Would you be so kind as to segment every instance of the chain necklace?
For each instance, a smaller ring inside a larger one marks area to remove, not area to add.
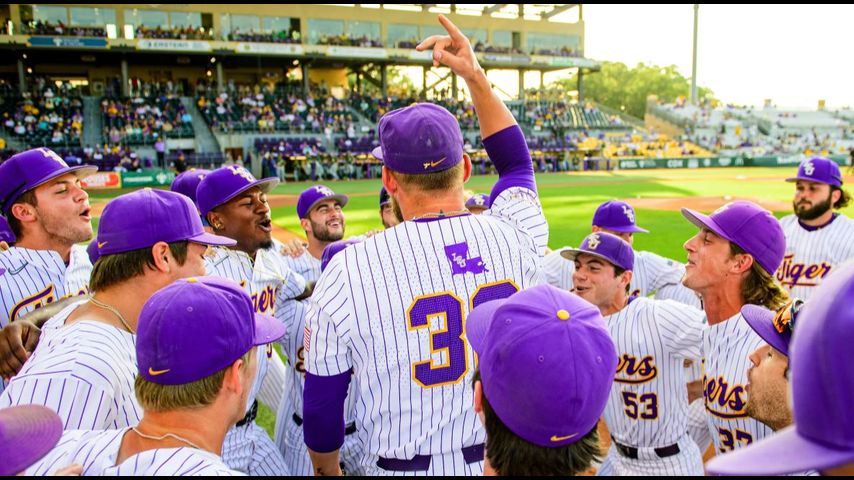
[[[429,213],[414,217],[410,220],[416,220],[428,218],[443,218],[464,215],[470,213],[466,208],[462,210],[447,212]]]
[[[107,310],[111,312],[116,315],[124,327],[128,331],[132,334],[136,333],[129,325],[123,316],[116,308],[104,303],[99,301],[92,296],[88,299],[92,304],[96,306]]]
[[[139,436],[146,439],[157,441],[165,440],[167,438],[172,438],[181,442],[185,443],[190,446],[196,449],[201,450],[205,450],[200,447],[194,443],[184,438],[173,433],[168,432],[161,436],[155,436],[144,434],[136,427],[132,427],[132,430]]]

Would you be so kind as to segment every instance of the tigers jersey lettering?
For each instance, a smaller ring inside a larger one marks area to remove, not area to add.
[[[811,231],[802,227],[795,215],[789,215],[780,220],[786,239],[786,252],[782,263],[776,273],[776,279],[789,290],[790,296],[807,300],[815,289],[832,270],[848,260],[854,257],[854,220],[839,213],[830,224],[820,229]]]

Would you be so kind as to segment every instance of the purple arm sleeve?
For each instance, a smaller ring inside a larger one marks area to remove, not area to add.
[[[304,395],[303,418],[304,422],[303,426],[305,442],[310,450],[320,453],[328,453],[337,450],[343,445],[345,432],[344,415],[344,404],[351,377],[353,371],[349,371],[333,376],[317,376],[306,372]]]
[[[483,144],[489,157],[498,171],[499,179],[491,191],[490,204],[505,190],[512,187],[521,187],[537,192],[533,166],[529,150],[523,134],[518,125],[513,125],[482,140]]]

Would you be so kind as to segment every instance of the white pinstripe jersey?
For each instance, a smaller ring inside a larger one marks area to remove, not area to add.
[[[675,444],[687,433],[688,409],[686,389],[687,380],[683,363],[685,359],[700,361],[703,333],[703,311],[671,301],[661,301],[640,297],[629,303],[626,307],[604,319],[618,352],[619,363],[604,416],[610,433],[620,444],[642,448],[646,447],[659,448]]]
[[[316,282],[321,273],[321,260],[316,258],[306,250],[303,254],[298,257],[283,256],[284,261],[289,268],[303,277],[308,282]]]
[[[791,296],[807,300],[825,277],[835,268],[854,256],[854,220],[840,214],[830,224],[817,230],[809,231],[800,225],[795,215],[786,216],[780,220],[786,239],[786,252],[782,263],[776,273],[777,280],[788,289]]]
[[[34,309],[70,296],[86,294],[92,269],[85,246],[73,245],[67,267],[57,252],[50,250],[36,250],[14,247],[0,254],[0,328]]]
[[[284,261],[284,257],[279,253],[282,245],[274,240],[274,245],[268,249],[259,249],[254,260],[244,252],[221,247],[213,249],[213,253],[205,259],[207,275],[222,277],[240,284],[245,289],[252,299],[256,312],[274,315],[277,298],[295,298],[304,292],[306,284],[305,280],[288,267]],[[247,409],[252,405],[262,384],[267,367],[266,360],[258,363],[258,371],[248,401]],[[269,350],[268,355],[273,353]]]
[[[306,370],[321,376],[339,375],[353,368],[358,387],[356,411],[359,438],[369,454],[406,460],[417,454],[428,455],[458,452],[463,447],[483,443],[486,434],[471,407],[473,394],[470,382],[476,365],[474,353],[465,339],[464,320],[473,305],[506,296],[539,283],[540,258],[548,239],[548,227],[535,191],[513,186],[497,195],[490,210],[482,215],[464,215],[424,221],[407,221],[347,248],[333,258],[317,283],[307,318],[306,341]]]
[[[769,436],[773,433],[769,427],[747,416],[745,412],[745,407],[748,397],[745,388],[747,381],[747,371],[751,364],[748,356],[765,343],[738,313],[724,322],[708,326],[704,331],[704,392],[706,409],[709,416],[716,451],[720,453],[738,449]]]
[[[100,322],[79,319],[72,324],[59,328],[41,340],[34,353],[0,396],[0,407],[30,404],[44,405],[57,412],[66,430],[87,429],[118,429],[138,424],[142,414],[134,393],[134,383],[137,372],[135,344],[136,335]],[[62,323],[80,304],[75,304],[61,311],[54,319]]]
[[[229,469],[218,456],[213,453],[193,448],[168,448],[147,450],[131,456],[117,466],[116,462],[123,437],[129,429],[124,428],[119,430],[96,431],[74,430],[64,432],[57,446],[43,458],[25,472],[30,476],[50,476],[57,470],[71,464],[79,464],[83,466],[82,476],[243,476],[240,472]]]
[[[656,293],[655,298],[661,300],[672,300],[700,308],[700,302],[695,293],[682,285],[681,280],[685,272],[684,265],[651,252],[643,251],[635,251],[635,260],[632,280],[630,286],[631,294],[643,297]],[[573,288],[572,276],[575,270],[574,262],[562,257],[560,252],[571,247],[564,247],[546,255],[543,261],[543,282],[562,289],[569,290]]]

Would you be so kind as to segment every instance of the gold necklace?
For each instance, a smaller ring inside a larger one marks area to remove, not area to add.
[[[135,426],[131,428],[137,435],[143,438],[156,441],[161,441],[167,438],[171,438],[185,443],[196,449],[201,450],[205,450],[200,447],[194,443],[182,437],[170,432],[168,432],[161,436],[155,436],[144,434]]]
[[[135,334],[135,332],[129,325],[126,321],[123,316],[116,308],[104,303],[99,301],[92,296],[88,299],[92,304],[96,306],[107,310],[111,312],[116,315],[126,330],[127,329],[131,334]]]
[[[416,220],[428,218],[443,218],[456,216],[463,215],[470,213],[467,209],[449,212],[429,213],[414,217],[410,220]]]

